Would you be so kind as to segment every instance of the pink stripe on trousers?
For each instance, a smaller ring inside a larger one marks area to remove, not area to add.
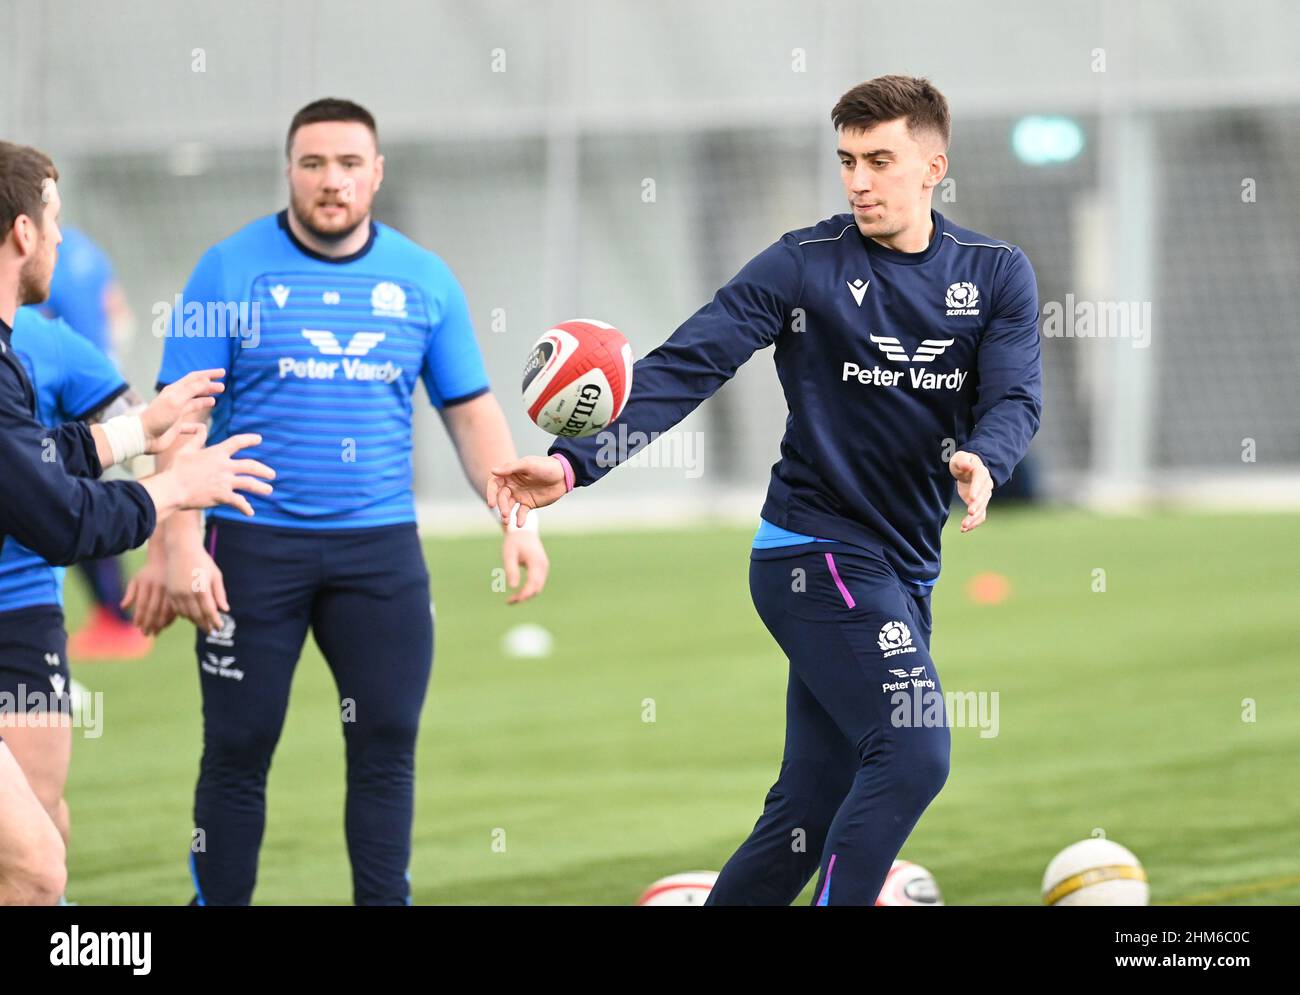
[[[839,574],[832,554],[828,552],[824,555],[835,583],[849,608],[855,608],[855,602]]]

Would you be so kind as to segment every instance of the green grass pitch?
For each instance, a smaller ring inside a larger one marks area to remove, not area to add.
[[[954,728],[952,774],[902,853],[933,871],[949,904],[1034,904],[1046,863],[1057,850],[1100,829],[1139,854],[1150,876],[1153,903],[1300,904],[1300,682],[1297,678],[1300,516],[1163,514],[1104,518],[1070,511],[998,512],[987,525],[967,537],[947,528],[945,572],[935,594],[933,651],[945,689],[999,692],[999,735],[982,739],[977,728]],[[425,544],[437,606],[437,651],[419,747],[412,880],[416,903],[629,903],[654,878],[679,871],[718,868],[751,828],[779,764],[786,663],[752,610],[747,587],[748,529],[702,528],[690,531],[550,537],[553,571],[547,593],[531,604],[509,608],[491,586],[498,545],[493,537],[431,540]],[[103,735],[76,736],[68,795],[73,815],[69,899],[85,904],[186,903],[192,894],[186,862],[201,731],[191,628],[177,623],[145,662],[78,664],[73,676],[103,697]],[[343,763],[338,704],[324,660],[310,640],[295,679],[289,718],[274,762],[256,902],[347,904],[351,893],[342,828]],[[555,635],[555,652],[547,659],[511,659],[500,649],[502,633],[521,622],[541,622]],[[964,594],[968,578],[987,569],[1010,579],[1011,597],[997,606],[978,606]],[[69,623],[75,627],[86,611],[81,583],[69,578]],[[384,633],[374,632],[376,666],[383,664]],[[644,699],[654,699],[655,722],[643,721]],[[1097,568],[1105,571],[1105,592],[1092,590]],[[1244,699],[1254,700],[1254,721],[1243,720]]]

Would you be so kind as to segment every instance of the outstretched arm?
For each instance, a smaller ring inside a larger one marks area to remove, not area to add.
[[[803,276],[802,252],[791,236],[786,236],[752,259],[711,300],[681,325],[666,341],[635,364],[628,403],[617,421],[626,427],[627,446],[609,447],[603,432],[580,440],[560,439],[548,452],[564,456],[573,470],[575,487],[593,483],[621,462],[631,458],[651,440],[675,426],[730,379],[755,352],[774,343],[790,321],[801,292]]]
[[[517,520],[524,521],[528,509],[552,504],[575,486],[592,484],[619,463],[631,458],[652,439],[674,427],[732,376],[756,351],[774,343],[791,319],[802,289],[803,268],[801,251],[791,236],[786,236],[755,257],[703,307],[684,323],[665,342],[634,365],[631,394],[617,422],[626,427],[627,446],[610,446],[605,432],[582,439],[560,439],[550,448],[548,457],[528,457],[493,467],[486,494],[489,506],[498,508],[504,520],[516,501],[520,505]]]
[[[958,485],[958,493],[968,508],[960,531],[969,532],[984,522],[987,504],[995,488],[1006,483],[1024,455],[1039,426],[1042,407],[1041,351],[1038,330],[1038,297],[1034,272],[1026,256],[1018,249],[1011,255],[997,295],[994,314],[980,341],[977,356],[978,396],[973,410],[974,428],[960,451],[953,454],[948,466]]]

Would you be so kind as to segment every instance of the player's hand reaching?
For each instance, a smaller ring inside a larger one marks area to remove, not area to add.
[[[226,503],[251,517],[255,512],[240,490],[265,496],[273,492],[271,485],[265,481],[275,478],[275,471],[257,460],[235,458],[236,452],[261,444],[261,436],[249,433],[233,436],[211,447],[203,448],[207,428],[199,423],[197,429],[179,449],[166,472],[174,475],[180,487],[180,507],[188,509],[200,509]]]
[[[120,605],[123,610],[132,609],[132,621],[146,635],[153,636],[165,629],[176,617],[168,598],[166,590],[167,556],[161,539],[155,536],[148,544],[146,563],[130,581]]]
[[[949,461],[949,470],[957,482],[958,493],[966,506],[967,513],[962,522],[960,532],[965,533],[971,531],[984,522],[988,503],[994,488],[992,477],[979,456],[965,451],[957,451]]]
[[[509,530],[505,535],[502,548],[502,559],[508,587],[512,591],[520,585],[522,567],[526,572],[526,580],[522,588],[516,591],[507,598],[507,604],[516,604],[527,600],[542,592],[549,570],[549,561],[539,535],[535,532],[527,530]]]
[[[224,392],[225,386],[219,379],[225,375],[224,369],[206,369],[192,372],[163,389],[140,415],[146,443],[145,452],[151,454],[163,452],[170,448],[179,435],[196,432],[194,424],[198,416],[215,405],[215,395]]]
[[[488,508],[497,508],[503,523],[509,523],[512,509],[519,505],[515,515],[516,525],[523,526],[529,510],[547,506],[557,501],[568,492],[563,463],[553,456],[528,456],[490,469],[486,492]]]

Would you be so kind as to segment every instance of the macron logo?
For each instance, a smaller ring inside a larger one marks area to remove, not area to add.
[[[281,284],[278,284],[270,288],[270,292],[278,308],[282,309],[286,303],[291,289]]]
[[[386,333],[362,331],[353,334],[345,350],[341,345],[337,337],[332,331],[304,329],[302,333],[323,355],[365,356],[377,345],[385,339]]]
[[[866,291],[869,286],[869,281],[864,282],[859,278],[847,283],[857,305],[860,307]]]

